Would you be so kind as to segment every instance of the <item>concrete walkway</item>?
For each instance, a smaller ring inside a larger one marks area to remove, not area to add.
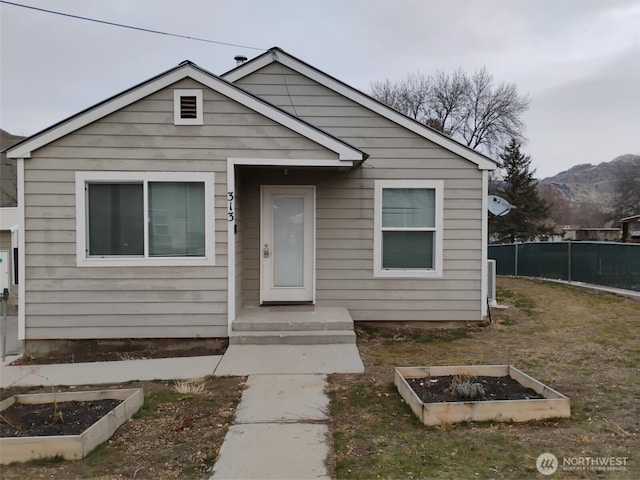
[[[333,345],[288,345],[284,346],[254,345],[230,346],[224,355],[99,362],[13,366],[9,364],[17,359],[19,355],[8,356],[5,362],[0,365],[0,387],[5,388],[13,386],[53,386],[92,385],[129,382],[127,381],[173,380],[205,377],[209,375],[222,376],[243,376],[259,374],[317,374],[340,373],[360,373],[365,370],[356,345]]]
[[[5,388],[13,386],[54,386],[91,385],[121,383],[137,380],[143,381],[162,380],[172,380],[198,378],[213,374],[222,357],[223,356],[206,356],[117,361],[13,366],[7,365],[20,356],[9,356],[0,368],[0,387]]]
[[[326,375],[300,374],[296,375],[250,375],[240,403],[237,409],[235,421],[228,431],[220,451],[212,479],[329,479],[326,462],[330,452],[327,439],[329,433],[327,412],[329,401],[324,391],[326,387]]]

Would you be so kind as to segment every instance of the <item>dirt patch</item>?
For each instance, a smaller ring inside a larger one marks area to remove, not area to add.
[[[54,403],[32,404],[15,403],[0,413],[0,437],[21,437],[67,435],[79,435],[120,404],[121,400],[97,400],[93,401],[71,401]]]
[[[211,476],[212,469],[229,426],[234,419],[236,407],[244,387],[244,377],[207,377],[196,382],[203,388],[193,388],[194,393],[181,393],[176,390],[174,382],[161,381],[135,382],[113,385],[101,385],[101,389],[144,388],[145,400],[143,406],[131,419],[120,427],[108,441],[99,446],[84,459],[75,461],[61,461],[55,458],[2,466],[2,479],[50,478],[79,479],[93,478],[124,479],[205,479]],[[1,389],[0,394],[4,398],[21,393],[51,393],[51,387],[22,388]],[[80,386],[73,391],[94,390],[96,386]]]
[[[57,350],[46,352],[35,351],[26,353],[21,357],[12,363],[12,365],[25,365],[71,363],[94,362],[151,359],[219,355],[223,355],[228,346],[228,339],[173,339],[108,341],[102,340],[81,340],[71,341],[56,345]]]
[[[468,400],[479,401],[502,400],[519,400],[540,399],[544,398],[531,389],[523,386],[518,382],[510,377],[495,377],[481,376],[462,379],[453,375],[435,377],[406,379],[407,382],[423,403],[450,402],[462,402]],[[462,393],[458,392],[458,385],[462,389]]]

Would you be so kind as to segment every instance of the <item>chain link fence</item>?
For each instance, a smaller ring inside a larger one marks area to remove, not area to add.
[[[640,244],[630,244],[606,242],[542,242],[536,243],[489,245],[488,258],[496,260],[497,275],[528,276],[581,282],[636,291],[640,291]]]

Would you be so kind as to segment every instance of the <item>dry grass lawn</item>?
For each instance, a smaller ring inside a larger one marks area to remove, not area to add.
[[[358,343],[367,370],[362,375],[332,375],[330,381],[332,443],[335,451],[330,465],[337,479],[413,478],[446,479],[596,478],[601,479],[640,479],[640,303],[623,298],[535,280],[499,278],[499,301],[510,306],[504,310],[493,309],[493,324],[445,331],[385,330],[358,328]],[[244,378],[207,378],[201,387],[182,386],[180,393],[168,382],[135,382],[126,387],[142,386],[145,390],[145,403],[140,412],[86,459],[74,462],[51,459],[2,467],[0,477],[10,479],[57,478],[148,479],[208,479],[242,391]],[[468,423],[434,428],[421,425],[393,387],[394,366],[505,364],[514,365],[571,398],[572,418],[528,423]],[[535,460],[543,452],[553,452],[561,461],[565,457],[628,457],[625,471],[561,471],[549,478],[536,473]],[[5,397],[28,389],[5,389],[0,396]]]
[[[365,364],[364,375],[332,375],[330,390],[334,449],[333,468],[337,478],[424,478],[459,479],[569,478],[638,479],[640,473],[640,302],[559,284],[527,279],[498,278],[498,301],[510,307],[504,310],[492,309],[493,323],[454,331],[423,331],[359,329],[358,345]],[[571,398],[572,418],[522,423],[468,423],[439,427],[424,427],[403,402],[393,384],[393,367],[398,366],[463,365],[470,364],[511,364]],[[570,471],[561,468],[565,457],[613,457],[627,457],[626,470],[604,471]],[[536,471],[536,458],[546,451],[558,456],[561,467],[553,477],[544,477]]]

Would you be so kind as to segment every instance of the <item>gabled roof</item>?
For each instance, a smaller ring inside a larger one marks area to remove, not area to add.
[[[238,66],[220,76],[226,80],[234,82],[257,71],[274,62],[278,62],[303,75],[396,123],[446,149],[453,152],[477,165],[479,169],[493,170],[497,167],[497,163],[488,157],[413,119],[404,115],[356,89],[302,61],[278,47],[273,47],[263,54]]]
[[[12,158],[30,158],[32,152],[80,128],[100,119],[185,78],[190,78],[280,124],[338,154],[340,160],[362,162],[367,158],[367,154],[362,151],[277,107],[272,105],[235,85],[201,68],[189,61],[185,61],[175,67],[58,123],[42,131],[7,149],[7,157]]]

